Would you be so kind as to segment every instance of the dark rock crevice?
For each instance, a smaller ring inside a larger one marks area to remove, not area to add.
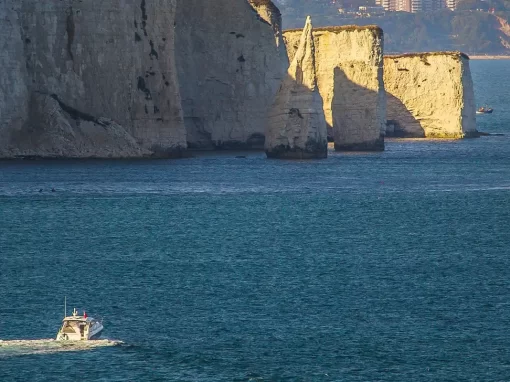
[[[157,52],[154,48],[154,44],[152,40],[150,40],[150,44],[151,50],[149,54],[152,60],[154,57],[155,59],[159,59],[159,56]]]
[[[99,125],[105,127],[109,126],[109,122],[99,120],[99,119],[91,115],[84,112],[78,110],[68,105],[61,101],[59,97],[55,94],[50,94],[51,98],[58,102],[59,106],[69,115],[75,120],[77,121],[81,120],[91,122]],[[39,94],[44,94],[43,92]]]
[[[305,148],[295,147],[297,146],[292,147],[288,145],[279,145],[266,150],[266,154],[268,158],[279,159],[323,159],[327,158],[327,143],[315,141],[316,140],[308,140],[305,145]]]
[[[69,55],[70,59],[74,61],[74,57],[72,51],[72,46],[74,42],[75,36],[76,27],[75,25],[73,8],[71,7],[70,7],[66,22],[67,44],[67,51]]]
[[[152,100],[152,96],[151,92],[146,86],[146,84],[144,78],[140,76],[138,79],[137,87],[140,91],[144,92],[146,101],[147,100]]]
[[[142,12],[142,19],[141,28],[143,31],[145,36],[148,36],[146,28],[147,24],[147,20],[148,18],[146,8],[146,0],[142,0],[141,3],[140,7]]]

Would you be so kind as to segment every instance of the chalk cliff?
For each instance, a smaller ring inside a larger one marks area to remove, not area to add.
[[[22,5],[14,0],[0,3],[0,91],[0,156],[6,156],[10,131],[19,131],[25,124],[28,114],[29,93],[28,88],[28,75],[25,63],[25,53],[21,35],[19,13]]]
[[[126,0],[121,2],[97,0],[80,1],[76,0],[4,0],[0,6],[0,45],[3,49],[0,58],[1,67],[11,69],[0,71],[0,156],[122,157],[152,155],[165,156],[178,156],[186,146],[186,133],[184,127],[174,55],[174,28],[176,0]]]
[[[183,109],[189,147],[194,148],[262,148],[264,144],[264,135],[267,122],[267,114],[287,67],[284,47],[276,45],[281,28],[279,21],[279,12],[271,1],[253,1],[260,14],[245,0],[178,0],[176,28],[176,52]]]
[[[404,137],[455,138],[461,138],[477,135],[475,115],[476,110],[473,87],[468,57],[460,52],[438,52],[385,56],[384,61],[384,78],[388,101],[387,117],[388,121],[388,135]]]
[[[319,90],[324,102],[324,111],[328,127],[332,128],[336,150],[383,150],[386,115],[386,96],[383,83],[383,33],[381,29],[375,26],[358,27],[354,26],[319,28],[314,29],[315,55],[315,63]],[[286,43],[288,55],[292,59],[299,45],[300,31],[296,30],[284,31],[284,39]]]
[[[266,155],[271,158],[327,158],[327,128],[324,116],[322,99],[318,91],[315,67],[315,52],[311,21],[309,17],[300,38],[300,43],[287,72],[287,76],[281,85],[270,113],[268,128],[266,136]]]
[[[282,30],[282,16],[280,11],[276,5],[270,0],[247,0],[250,4],[257,12],[260,17],[267,22],[272,26],[275,39],[276,43],[278,47],[284,47],[283,35]],[[286,57],[286,52],[283,48],[279,52],[284,52]]]

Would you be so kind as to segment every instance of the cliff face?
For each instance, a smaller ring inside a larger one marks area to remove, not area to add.
[[[276,7],[269,1],[259,2],[258,11],[264,10],[263,17],[245,0],[178,0],[176,32],[176,50],[182,102],[189,147],[198,148],[262,148],[264,144],[264,135],[267,122],[267,114],[284,74],[286,66],[282,54],[283,47],[277,47],[278,36],[274,33],[281,28],[277,22],[271,23],[265,20],[279,20]]]
[[[0,157],[6,154],[10,130],[16,131],[21,129],[25,124],[28,114],[28,109],[29,95],[27,81],[28,83],[28,76],[25,61],[25,57],[20,28],[19,11],[22,5],[17,2],[2,2],[0,5],[0,22],[2,26],[0,30],[0,69]]]
[[[372,26],[362,27],[348,26],[346,27],[318,28],[314,30],[316,70],[319,90],[324,102],[324,111],[328,127],[332,128],[336,150],[383,150],[386,115],[386,102],[383,81],[383,34],[380,28]],[[298,31],[293,30],[283,32],[289,57],[293,57],[297,47]]]
[[[8,45],[2,56],[14,70],[0,73],[3,94],[7,94],[0,102],[0,108],[11,110],[9,114],[2,113],[0,156],[25,155],[79,157],[101,156],[116,157],[150,155],[174,156],[187,146],[179,96],[174,58],[174,34],[175,0],[142,1],[127,0],[122,3],[98,0],[81,1],[73,0],[52,0],[43,2],[36,0],[5,0],[0,12],[2,18],[9,27],[7,33],[0,34],[0,45]],[[62,139],[68,143],[62,146]]]
[[[271,25],[274,33],[276,43],[278,47],[284,47],[282,28],[282,16],[280,11],[276,5],[270,0],[248,0],[248,2],[257,12],[260,17]],[[282,48],[281,52],[286,52]]]
[[[468,57],[458,52],[442,52],[386,56],[384,60],[384,75],[385,87],[388,94],[388,135],[408,137],[452,138],[459,138],[476,135],[475,104],[473,86]]]
[[[311,20],[308,18],[300,40],[299,46],[289,67],[286,78],[281,85],[274,104],[270,114],[268,129],[266,137],[266,153],[269,158],[327,158],[327,130],[324,116],[322,99],[318,91],[315,68],[315,51]]]

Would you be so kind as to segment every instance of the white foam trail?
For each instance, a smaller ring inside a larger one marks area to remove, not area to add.
[[[101,340],[77,341],[57,341],[53,339],[42,339],[38,340],[0,340],[0,358],[13,356],[39,354],[47,354],[61,352],[85,351],[101,347],[116,346],[122,344],[122,341],[118,341],[105,339]]]

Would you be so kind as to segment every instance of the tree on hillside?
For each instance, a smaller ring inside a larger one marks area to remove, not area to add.
[[[489,3],[485,1],[477,0],[460,0],[457,6],[457,11],[472,10],[476,10],[480,9],[486,11],[488,11],[490,7]]]
[[[473,12],[463,12],[456,15],[453,19],[451,23],[452,28],[451,32],[455,39],[456,46],[461,50],[468,52],[493,52],[500,48],[499,42],[498,31],[493,27],[494,23],[494,16],[487,13]]]

